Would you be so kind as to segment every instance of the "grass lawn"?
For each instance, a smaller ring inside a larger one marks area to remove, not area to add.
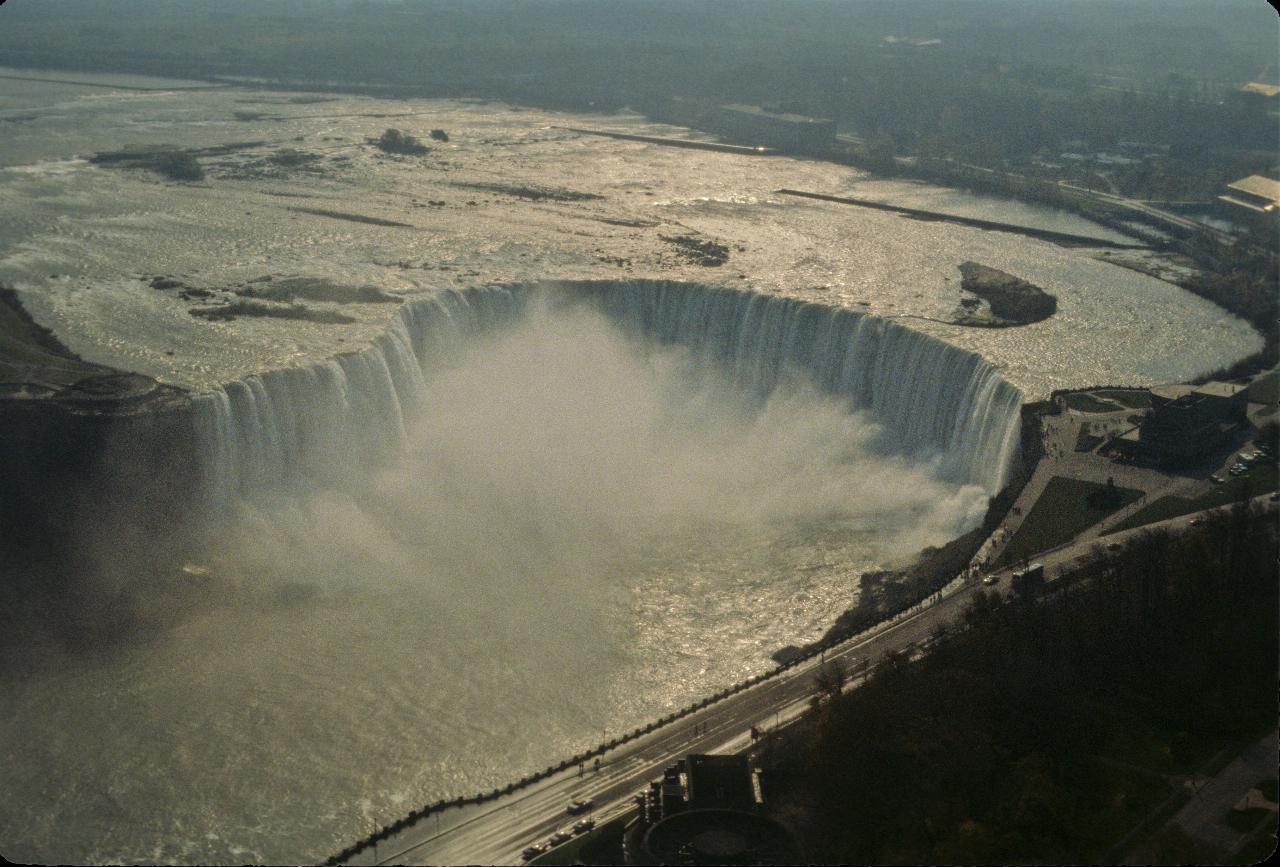
[[[610,864],[621,863],[623,833],[627,824],[639,814],[636,809],[621,816],[565,843],[530,861],[530,865],[572,865],[580,863],[587,864]]]
[[[1278,477],[1276,464],[1254,465],[1248,473],[1232,478],[1225,483],[1198,497],[1188,498],[1170,496],[1157,499],[1135,513],[1110,530],[1105,535],[1175,517],[1225,505],[1250,497],[1276,490]]]
[[[1082,453],[1089,452],[1101,444],[1103,440],[1103,437],[1092,435],[1087,432],[1087,426],[1082,426],[1078,432],[1076,442],[1074,446],[1074,451]]]
[[[1093,393],[1097,397],[1111,400],[1121,404],[1126,408],[1135,409],[1143,409],[1151,407],[1151,400],[1149,391],[1143,390],[1101,390]]]
[[[1068,541],[1084,530],[1120,508],[1139,499],[1142,492],[1133,489],[1117,488],[1120,502],[1102,507],[1093,499],[1105,491],[1106,485],[1054,476],[1050,481],[1006,548],[1001,563],[1007,565]]]
[[[1092,413],[1099,413],[1114,412],[1123,407],[1111,403],[1098,400],[1090,393],[1073,393],[1065,396],[1065,401],[1068,407],[1081,412]]]

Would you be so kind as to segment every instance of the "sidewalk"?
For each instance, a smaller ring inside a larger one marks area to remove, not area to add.
[[[1074,541],[1085,541],[1098,538],[1105,531],[1160,497],[1171,494],[1192,494],[1204,486],[1195,479],[1178,477],[1154,469],[1114,463],[1092,452],[1076,452],[1075,447],[1080,429],[1087,424],[1118,429],[1126,427],[1125,416],[1134,410],[1126,409],[1107,414],[1083,413],[1067,409],[1061,414],[1042,417],[1044,455],[1004,521],[984,544],[974,559],[974,563],[993,562],[1000,556],[1052,479],[1057,476],[1102,484],[1109,479],[1119,486],[1142,491],[1142,497],[1086,529]]]
[[[1191,782],[1195,795],[1171,820],[1188,835],[1228,858],[1253,836],[1254,830],[1240,831],[1227,824],[1226,819],[1235,805],[1248,798],[1260,780],[1277,778],[1280,773],[1277,760],[1278,734],[1274,731],[1249,747],[1229,765],[1212,778]],[[1276,804],[1254,795],[1253,804],[1271,810],[1270,824],[1276,826]]]
[[[1274,830],[1277,826],[1277,805],[1263,797],[1256,787],[1259,782],[1266,779],[1276,780],[1280,772],[1280,761],[1277,750],[1280,745],[1280,732],[1273,731],[1248,747],[1213,777],[1195,776],[1186,779],[1183,784],[1192,795],[1189,801],[1166,822],[1147,837],[1147,842],[1135,849],[1126,860],[1125,864],[1143,864],[1151,861],[1150,842],[1172,828],[1177,828],[1212,854],[1214,863],[1228,864],[1238,851],[1268,824]],[[1270,811],[1251,827],[1240,831],[1228,824],[1227,819],[1237,805]]]

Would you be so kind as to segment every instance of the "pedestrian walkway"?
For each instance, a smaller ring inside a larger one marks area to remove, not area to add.
[[[1110,479],[1118,486],[1142,491],[1142,498],[1080,534],[1079,539],[1092,539],[1160,496],[1183,491],[1190,492],[1203,485],[1195,480],[1176,477],[1154,469],[1114,463],[1093,452],[1075,452],[1075,446],[1082,426],[1086,424],[1110,426],[1114,431],[1125,428],[1124,418],[1133,410],[1125,409],[1110,414],[1082,413],[1066,409],[1061,414],[1042,416],[1044,455],[1002,524],[984,544],[973,561],[975,565],[997,561],[1053,478],[1057,476],[1104,484]]]
[[[1277,805],[1263,797],[1256,787],[1261,780],[1276,780],[1280,775],[1277,750],[1280,745],[1280,735],[1273,731],[1250,746],[1224,769],[1211,778],[1189,781],[1194,796],[1170,821],[1192,838],[1223,855],[1225,861],[1254,835],[1255,829],[1239,830],[1226,823],[1236,804],[1250,803],[1268,810],[1272,814],[1267,820],[1275,827]]]
[[[1264,796],[1257,786],[1262,780],[1276,780],[1280,775],[1280,759],[1277,751],[1280,746],[1280,732],[1273,731],[1246,749],[1212,777],[1199,774],[1182,779],[1182,785],[1191,798],[1164,824],[1145,836],[1148,842],[1132,851],[1123,863],[1135,865],[1151,863],[1153,841],[1175,828],[1202,848],[1204,854],[1210,855],[1213,863],[1228,864],[1242,848],[1268,825],[1275,831],[1278,822],[1277,804]],[[1234,810],[1257,808],[1267,811],[1254,822],[1234,827],[1228,821]]]

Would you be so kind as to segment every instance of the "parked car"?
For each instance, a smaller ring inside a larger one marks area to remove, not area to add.
[[[596,823],[594,819],[589,818],[578,821],[573,827],[573,832],[576,834],[582,834],[592,830],[595,826]]]
[[[593,800],[576,800],[570,803],[567,808],[567,812],[572,815],[577,815],[588,811],[593,805]]]
[[[994,574],[988,574],[982,579],[983,585],[995,585],[998,581],[998,576]]]
[[[1222,484],[1226,481],[1222,476],[1218,474],[1214,474],[1208,479],[1214,484]]]

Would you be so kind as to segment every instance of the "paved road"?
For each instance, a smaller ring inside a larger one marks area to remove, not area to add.
[[[351,861],[355,864],[519,864],[522,848],[574,823],[564,808],[573,799],[592,799],[595,805],[592,815],[600,823],[629,811],[632,797],[671,764],[690,752],[726,753],[749,747],[749,728],[769,729],[790,723],[808,708],[820,659],[815,659],[607,754],[598,771],[588,766],[580,777],[576,770],[565,771],[535,786],[485,805],[455,810],[427,819]],[[854,676],[845,688],[854,689],[863,681],[865,670],[888,653],[910,651],[927,646],[936,628],[958,622],[977,588],[1008,595],[1011,583],[1007,569],[992,586],[957,579],[936,597],[827,653],[825,659],[838,659]],[[1079,559],[1097,550],[1095,542],[1081,542],[1041,556],[1050,583],[1074,570]],[[1151,526],[1185,529],[1193,516],[1178,517]],[[1146,527],[1108,537],[1118,543]],[[1274,513],[1276,507],[1263,496],[1254,499]]]

